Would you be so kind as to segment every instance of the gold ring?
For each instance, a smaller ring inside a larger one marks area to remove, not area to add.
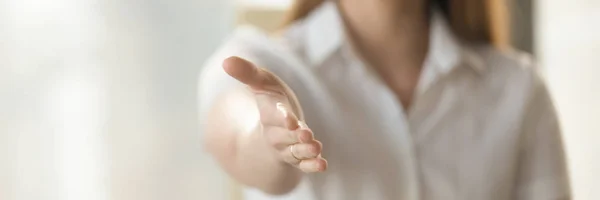
[[[291,144],[289,150],[293,158],[299,161],[302,160],[296,156],[295,155],[293,149],[293,148],[295,145],[294,143],[292,146]]]

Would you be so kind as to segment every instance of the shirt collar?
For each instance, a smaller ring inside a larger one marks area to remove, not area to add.
[[[331,1],[325,1],[307,17],[304,22],[307,29],[307,40],[306,55],[312,65],[318,66],[338,50],[345,42],[346,38],[342,20],[336,4]],[[439,12],[435,12],[432,19],[430,33],[429,51],[425,63],[431,64],[438,71],[442,73],[448,73],[458,66],[467,65],[471,67],[478,72],[484,71],[484,66],[480,59],[477,55],[461,45],[452,32],[446,21]]]
[[[341,17],[336,4],[330,1],[325,1],[308,16],[304,22],[307,29],[307,45],[306,54],[311,64],[318,65],[321,63],[334,52],[344,43],[345,37],[344,29]]]

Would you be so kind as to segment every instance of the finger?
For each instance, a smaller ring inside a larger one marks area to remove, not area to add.
[[[271,92],[281,92],[282,90],[281,83],[275,75],[265,70],[259,68],[250,62],[242,58],[233,56],[228,58],[224,60],[223,65],[224,71],[232,77],[254,89],[268,89],[273,91]]]
[[[289,145],[283,149],[279,152],[281,156],[283,161],[294,166],[298,166],[301,163],[302,159],[295,157],[294,153],[291,152],[295,152],[294,148],[296,148],[296,145],[294,144],[291,145]]]
[[[315,159],[311,159],[303,160],[299,163],[297,167],[304,172],[311,173],[318,172],[322,172],[326,170],[327,170],[328,164],[326,160],[322,158],[313,158]]]
[[[297,137],[295,131],[290,131],[285,128],[273,126],[266,126],[268,127],[264,127],[263,134],[268,143],[273,147],[279,151],[288,151],[287,149],[290,145],[295,144],[299,142]]]
[[[292,149],[290,146],[290,151],[284,153],[290,154],[289,156],[293,157],[293,158],[302,160],[306,159],[317,158],[321,153],[322,148],[322,144],[318,141],[314,140],[312,142],[306,143],[302,143],[294,144]]]
[[[284,127],[288,129],[289,130],[295,130],[299,128],[299,123],[298,119],[294,113],[290,111],[292,110],[279,101],[276,105],[277,110],[280,112],[283,117],[284,121]]]
[[[278,150],[283,150],[290,145],[298,143],[309,143],[314,142],[314,138],[313,133],[310,129],[306,128],[302,128],[295,130],[291,131],[287,129],[282,127],[272,126],[264,126],[263,133],[265,138],[271,146]]]
[[[228,58],[224,60],[223,64],[223,68],[225,72],[234,78],[243,83],[249,85],[255,84],[255,83],[260,81],[260,78],[257,67],[256,67],[250,62],[241,58],[233,56]]]
[[[314,134],[312,131],[304,122],[300,121],[299,124],[298,122],[299,128],[295,130],[298,140],[301,143],[306,143],[310,142],[314,140]]]

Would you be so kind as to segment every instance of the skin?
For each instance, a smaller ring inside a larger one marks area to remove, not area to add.
[[[286,194],[295,188],[305,173],[321,172],[327,170],[327,162],[321,155],[322,144],[314,136],[313,132],[303,121],[302,110],[295,95],[284,82],[272,73],[238,57],[232,57],[224,60],[223,69],[231,76],[248,87],[229,90],[212,106],[205,129],[205,147],[214,157],[225,171],[242,184],[259,189],[266,193],[277,195]],[[405,107],[409,108],[427,50],[428,38],[428,26],[424,0],[379,0],[375,1],[353,0],[339,0],[339,7],[347,28],[347,32],[355,51],[366,63],[370,65],[395,92],[398,98]],[[243,115],[235,113],[249,113]]]

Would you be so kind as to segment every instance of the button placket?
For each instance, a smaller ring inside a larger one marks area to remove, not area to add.
[[[351,66],[354,74],[358,80],[362,80],[365,82],[359,86],[364,93],[369,102],[380,114],[384,131],[387,137],[395,144],[391,146],[395,149],[395,153],[401,165],[407,168],[398,170],[403,173],[400,177],[406,177],[403,181],[408,184],[401,186],[406,187],[406,191],[411,191],[406,197],[411,200],[416,200],[420,199],[420,179],[417,156],[413,138],[407,113],[390,88],[372,71],[362,61],[352,58],[353,62],[349,62],[347,66]],[[351,55],[351,52],[347,52],[346,56]]]
[[[413,134],[411,134],[411,128],[405,111],[403,107],[397,99],[393,92],[379,79],[372,77],[370,82],[376,90],[373,94],[378,95],[372,98],[375,99],[382,99],[378,107],[380,113],[384,113],[384,120],[385,129],[391,139],[400,144],[395,146],[397,155],[403,164],[402,165],[408,167],[402,171],[406,174],[401,174],[408,178],[410,184],[403,187],[411,187],[406,189],[411,192],[408,199],[420,200],[420,183],[418,163],[418,157],[417,157]]]

